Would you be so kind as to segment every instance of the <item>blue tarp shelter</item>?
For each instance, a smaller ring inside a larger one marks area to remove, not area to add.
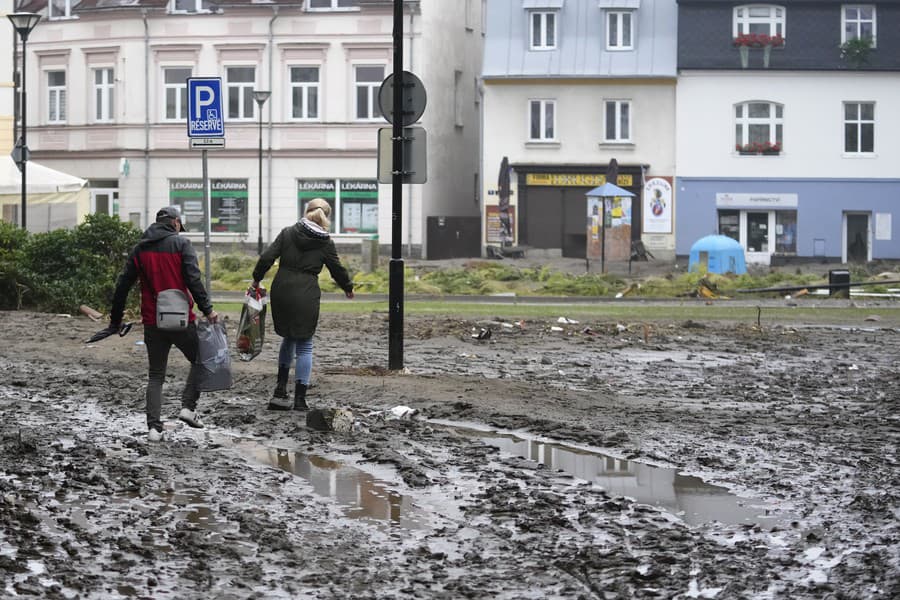
[[[743,247],[739,242],[727,236],[721,235],[708,235],[695,242],[691,248],[689,256],[689,271],[703,270],[709,273],[723,274],[727,273],[742,274],[747,272]]]

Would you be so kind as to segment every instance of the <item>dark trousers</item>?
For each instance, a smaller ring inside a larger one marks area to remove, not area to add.
[[[160,419],[162,400],[162,389],[166,374],[169,351],[174,344],[191,364],[189,375],[181,397],[182,407],[195,411],[199,394],[195,385],[198,367],[195,363],[198,355],[198,336],[195,324],[191,323],[185,331],[173,331],[161,330],[154,326],[144,325],[144,341],[147,349],[149,364],[146,400],[146,411],[148,428],[162,429],[162,423]]]

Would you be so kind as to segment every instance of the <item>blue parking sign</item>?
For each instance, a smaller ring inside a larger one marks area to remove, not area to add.
[[[188,138],[201,138],[224,137],[224,115],[222,111],[222,93],[221,78],[188,78],[187,82],[188,102]]]

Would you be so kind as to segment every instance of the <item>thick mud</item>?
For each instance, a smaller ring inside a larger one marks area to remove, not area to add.
[[[405,317],[405,373],[387,373],[387,315],[343,316],[324,314],[317,336],[311,406],[351,408],[358,422],[348,434],[307,430],[303,413],[269,413],[265,407],[274,382],[278,338],[271,333],[262,354],[250,363],[234,361],[235,388],[202,396],[199,407],[207,428],[189,429],[175,419],[188,365],[173,349],[165,390],[168,442],[148,444],[143,409],[147,359],[140,329],[87,346],[83,341],[103,325],[79,316],[0,312],[0,596],[58,598],[893,598],[900,596],[900,483],[897,448],[900,425],[900,331],[886,321],[834,326],[771,323],[571,322]],[[402,404],[419,410],[414,419],[396,419],[386,410]]]

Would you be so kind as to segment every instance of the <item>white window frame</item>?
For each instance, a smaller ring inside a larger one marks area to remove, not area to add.
[[[359,11],[360,9],[358,3],[351,6],[340,6],[340,2],[355,2],[358,0],[330,0],[329,4],[329,6],[312,6],[312,0],[305,0],[305,10],[312,12],[321,11],[321,12],[330,11]],[[319,0],[322,1],[329,1],[329,0]]]
[[[225,118],[234,121],[247,121],[256,119],[256,104],[252,96],[253,90],[257,89],[256,79],[258,75],[257,65],[237,64],[234,64],[225,66],[226,81],[225,82],[225,105],[223,109],[226,114]],[[232,69],[253,69],[253,81],[238,81],[232,82],[229,78],[229,71]],[[231,93],[238,93],[238,110],[239,116],[232,116],[230,112],[231,104]]]
[[[209,7],[211,0],[170,0],[168,7],[168,12],[172,14],[184,14],[207,13],[211,13],[212,11]],[[183,7],[177,7],[180,2]],[[186,8],[183,5],[193,5]]]
[[[635,41],[634,32],[634,10],[608,10],[606,17],[606,50],[611,51],[622,51],[633,50]],[[617,36],[615,40],[610,36],[611,26],[615,21]],[[627,44],[626,41],[626,30],[627,32]],[[627,20],[627,27],[624,25]]]
[[[93,100],[93,121],[99,123],[107,123],[115,121],[115,75],[113,67],[98,67],[91,69],[92,78]],[[98,74],[102,75],[102,81],[98,83],[97,78]]]
[[[844,141],[843,154],[850,156],[870,156],[874,154],[875,150],[875,102],[869,101],[865,102],[861,101],[846,101],[842,103],[843,112],[844,136]],[[848,125],[856,126],[856,138],[858,150],[854,151],[848,150],[846,144],[846,130]],[[862,131],[864,125],[871,125],[872,129],[872,148],[869,150],[862,150]],[[872,109],[872,119],[866,119],[862,118],[862,105],[871,105]],[[847,107],[852,105],[856,105],[856,118],[848,119],[846,111]]]
[[[64,124],[67,120],[67,71],[64,69],[49,69],[45,71],[45,80],[47,87],[47,102],[48,102],[46,115],[48,124]],[[53,73],[62,73],[65,81],[62,85],[50,85],[50,75]]]
[[[387,66],[383,64],[363,63],[353,64],[353,93],[354,95],[353,106],[354,111],[353,116],[355,121],[376,121],[382,118],[378,101],[378,92]],[[378,81],[359,81],[359,68],[382,68],[382,78]],[[368,116],[360,116],[359,97],[359,93],[361,89],[365,89],[367,98],[366,112]]]
[[[77,19],[78,17],[73,15],[72,12],[73,8],[80,4],[80,0],[49,0],[47,4],[47,12],[49,21],[50,20]],[[59,4],[65,5],[64,6],[62,14],[57,14],[54,6]]]
[[[876,47],[877,37],[877,21],[876,6],[868,4],[850,4],[841,6],[841,27],[842,37],[841,42],[845,43],[849,40],[863,37],[862,32],[863,25],[867,23],[871,23],[871,32],[872,48]],[[871,9],[871,19],[867,19],[860,16],[861,9]],[[848,18],[848,10],[857,10],[856,18]],[[848,36],[847,27],[852,26],[855,30],[854,34]]]
[[[784,124],[784,104],[762,100],[750,100],[735,104],[735,143],[744,146],[754,141],[750,139],[750,126],[768,125],[768,140],[758,140],[761,142],[778,143],[783,150]],[[751,104],[767,104],[770,108],[768,117],[751,117],[749,113]],[[740,117],[736,114],[738,106],[742,109]],[[781,135],[777,134],[780,126]],[[780,108],[781,116],[777,116]],[[740,135],[737,131],[740,126]]]
[[[783,6],[772,4],[750,4],[733,7],[733,38],[743,34],[758,33],[772,36],[779,35],[784,39],[786,35],[786,11]],[[767,25],[767,31],[759,31],[759,25]],[[767,15],[758,14],[764,10],[768,11]]]
[[[319,64],[292,64],[288,66],[288,75],[287,79],[290,90],[290,99],[289,103],[290,111],[289,120],[294,121],[321,121],[322,105],[321,84],[322,66]],[[315,82],[294,82],[292,79],[292,69],[315,69],[317,77]],[[315,89],[316,103],[316,116],[309,116],[309,94],[311,89]],[[295,91],[300,89],[300,110],[301,116],[295,116]]]
[[[633,117],[633,105],[631,100],[623,99],[606,99],[603,103],[603,138],[605,143],[632,143]],[[614,137],[609,137],[609,118],[610,108],[613,108],[614,118]],[[622,130],[627,128],[627,132]]]
[[[556,99],[536,98],[528,99],[527,122],[528,141],[540,143],[556,142],[557,138],[556,115],[557,115],[556,104]],[[534,112],[537,107],[538,112],[538,126],[539,130],[537,138],[534,136],[532,128],[534,120]],[[550,123],[547,122],[547,106],[552,107]]]
[[[166,72],[172,70],[188,70],[188,77],[193,76],[193,66],[181,65],[167,65],[162,67],[162,84],[163,89],[162,106],[162,121],[174,122],[177,121],[186,121],[188,108],[187,87],[187,83],[186,79],[183,83],[168,83],[166,80]],[[174,92],[176,103],[176,115],[170,118],[167,113],[168,103],[168,94],[170,90]]]
[[[530,50],[539,51],[555,50],[558,46],[558,42],[557,11],[541,10],[528,11],[529,46]],[[538,24],[538,34],[536,40],[535,31],[535,25]],[[552,35],[552,41],[548,40]]]

